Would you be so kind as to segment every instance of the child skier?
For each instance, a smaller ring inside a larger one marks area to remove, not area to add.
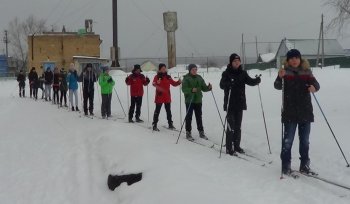
[[[243,115],[243,110],[247,110],[245,90],[245,85],[253,86],[258,85],[262,80],[258,77],[254,79],[250,77],[246,71],[242,69],[241,62],[239,55],[234,53],[230,56],[229,60],[230,62],[227,67],[225,71],[222,73],[222,77],[220,83],[220,88],[224,90],[224,109],[227,113],[227,119],[226,142],[226,153],[232,156],[238,154],[235,152],[241,153],[245,153],[240,145],[241,139],[241,126]],[[234,149],[231,147],[234,146]]]
[[[206,92],[211,90],[212,88],[211,84],[206,85],[204,80],[201,76],[197,74],[197,66],[194,64],[190,64],[188,67],[189,73],[184,76],[182,84],[182,90],[184,94],[185,98],[185,102],[187,113],[185,118],[186,122],[186,138],[191,141],[194,140],[191,134],[192,127],[191,127],[193,111],[195,113],[197,128],[198,129],[200,138],[208,140],[204,132],[202,120],[202,100],[203,96],[202,92]]]
[[[24,72],[22,71],[24,70],[20,70],[20,72],[17,77],[17,81],[19,84],[19,97],[25,97],[25,86],[26,76]]]
[[[311,94],[319,90],[320,86],[316,79],[313,75],[307,60],[302,58],[300,53],[297,49],[292,49],[285,54],[287,58],[285,64],[285,68],[280,69],[277,77],[274,83],[275,88],[283,91],[283,98],[282,121],[284,129],[281,155],[282,165],[282,173],[287,175],[292,173],[291,168],[291,151],[296,129],[298,126],[299,140],[300,166],[299,171],[305,173],[313,173],[310,168],[309,147],[309,138],[311,127],[311,122],[314,122],[313,109],[311,99]]]
[[[60,73],[57,67],[54,68],[53,85],[53,104],[59,103],[59,89],[60,77]]]
[[[60,107],[62,107],[63,105],[63,100],[64,98],[64,107],[68,107],[67,104],[67,95],[66,97],[68,88],[67,81],[67,73],[63,67],[60,71],[60,87],[59,85],[60,91]]]
[[[157,124],[159,119],[159,115],[162,105],[164,104],[167,115],[168,125],[169,129],[176,129],[173,125],[171,110],[171,100],[170,85],[175,86],[175,87],[180,85],[181,84],[181,80],[179,79],[178,81],[174,81],[171,76],[167,74],[167,69],[165,64],[161,63],[160,65],[159,63],[159,70],[157,74],[154,78],[153,80],[153,84],[156,88],[155,101],[156,107],[154,112],[153,121],[152,126],[153,124],[153,130],[155,131],[159,131]]]
[[[115,83],[113,79],[109,74],[110,69],[108,68],[110,67],[104,66],[106,67],[101,67],[101,68],[103,72],[100,74],[99,79],[99,84],[101,87],[102,102],[101,107],[101,115],[103,119],[111,117],[111,103],[113,87],[114,87]]]
[[[48,67],[44,74],[45,86],[45,101],[51,101],[51,88],[53,81],[53,74],[50,67]]]
[[[135,109],[135,105],[136,107],[136,112],[135,114],[136,122],[144,122],[140,118],[142,102],[142,100],[144,92],[143,86],[147,86],[148,85],[150,81],[148,77],[146,77],[142,74],[141,73],[142,71],[140,65],[136,64],[135,66],[134,64],[134,69],[132,70],[132,74],[128,76],[125,80],[126,84],[130,86],[131,104],[129,111],[129,122],[131,123],[135,122],[133,120],[133,116]]]
[[[36,82],[38,79],[38,74],[36,72],[35,67],[32,67],[32,68],[29,74],[28,75],[29,84],[30,88],[30,97],[31,99],[33,95],[35,100],[36,98],[37,100],[37,91],[36,93],[35,90],[38,91],[37,90],[37,88],[35,89],[36,83]]]
[[[69,98],[72,112],[73,111],[80,111],[78,107],[78,75],[76,69],[75,71],[75,66],[72,62],[70,65],[69,72],[67,76],[67,80],[69,91]],[[73,95],[75,99],[75,105],[73,102]]]
[[[81,81],[83,85],[83,94],[84,114],[87,115],[88,115],[88,109],[89,111],[90,115],[93,116],[94,102],[93,104],[94,98],[94,87],[96,80],[96,75],[94,71],[93,72],[92,64],[90,63],[88,63],[83,71],[80,76],[80,81]],[[87,107],[87,103],[89,102],[89,108]]]

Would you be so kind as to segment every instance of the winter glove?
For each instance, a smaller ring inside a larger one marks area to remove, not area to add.
[[[108,83],[112,83],[113,81],[112,77],[111,76],[107,81]]]
[[[213,90],[212,89],[212,86],[209,82],[208,87],[209,91]]]
[[[226,111],[227,111],[227,104],[224,104],[223,106],[223,110]]]
[[[256,76],[256,80],[257,84],[260,84],[261,83],[261,79],[259,75],[257,78]]]
[[[129,78],[128,76],[125,80],[125,83],[128,83],[129,82]]]
[[[146,79],[146,83],[149,84],[150,80],[147,76]]]

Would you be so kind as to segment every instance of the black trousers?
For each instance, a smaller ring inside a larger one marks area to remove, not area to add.
[[[104,116],[110,117],[111,115],[111,104],[112,94],[102,94],[102,100],[101,109],[101,113],[102,117],[106,117]]]
[[[31,98],[34,94],[35,88],[33,83],[35,82],[31,82],[29,83],[30,91],[30,96]]]
[[[129,111],[129,119],[132,119],[133,118],[134,110],[135,112],[135,107],[136,105],[136,110],[135,117],[137,120],[140,116],[141,112],[142,100],[142,96],[132,96],[131,99],[131,105]]]
[[[25,97],[25,85],[21,85],[20,83],[19,88],[19,96],[22,97],[22,96]]]
[[[153,124],[157,124],[159,120],[159,116],[161,108],[163,104],[162,103],[158,104],[157,102],[156,107],[154,113],[153,120]],[[169,125],[173,123],[172,118],[171,108],[171,104],[170,103],[166,103],[164,104],[167,116],[168,123]]]
[[[67,91],[64,90],[60,90],[60,102],[61,106],[64,98],[64,102],[66,106],[67,103]]]
[[[93,113],[94,105],[94,90],[89,90],[91,91],[84,90],[83,93],[83,98],[84,112],[87,113],[88,111],[88,109],[90,113]],[[88,107],[87,103],[89,102],[89,109]]]
[[[240,147],[241,137],[241,127],[243,115],[243,110],[235,110],[232,112],[228,113],[227,117],[227,121],[226,140],[226,149],[228,150],[232,150],[232,146],[234,146],[234,148],[236,148]]]
[[[192,103],[191,105],[188,103],[186,103],[186,108],[187,114],[185,119],[186,121],[186,127],[185,125],[186,131],[187,131],[191,132],[192,128],[192,117],[194,111],[196,119],[197,127],[198,131],[202,131],[204,130],[202,120],[202,103]]]
[[[38,88],[36,87],[32,87],[32,93],[34,98],[37,99],[38,97]]]
[[[53,87],[53,102],[56,103],[56,102],[59,103],[59,87]]]

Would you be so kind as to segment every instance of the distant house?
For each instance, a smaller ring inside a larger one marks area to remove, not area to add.
[[[318,52],[318,48],[319,40],[317,39],[283,39],[278,49],[276,56],[277,63],[277,67],[280,67],[282,62],[285,58],[287,52],[292,49],[298,49],[301,53],[303,57],[310,60],[314,60],[317,59]],[[324,42],[324,57],[327,58],[345,57],[346,55],[345,51],[336,39],[325,39]],[[320,54],[322,53],[320,48]]]
[[[259,54],[259,56],[257,62],[258,63],[269,63],[276,59],[276,53],[268,53],[264,54]]]
[[[143,71],[157,71],[158,68],[152,61],[148,60],[149,61],[144,61],[146,62],[142,63],[141,68]]]

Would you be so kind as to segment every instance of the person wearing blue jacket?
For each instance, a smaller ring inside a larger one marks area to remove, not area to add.
[[[70,65],[69,72],[67,76],[67,80],[69,92],[69,99],[71,106],[72,111],[79,111],[78,104],[78,75],[76,69],[75,71],[75,66],[72,62]],[[75,98],[75,104],[73,104],[73,94]]]

